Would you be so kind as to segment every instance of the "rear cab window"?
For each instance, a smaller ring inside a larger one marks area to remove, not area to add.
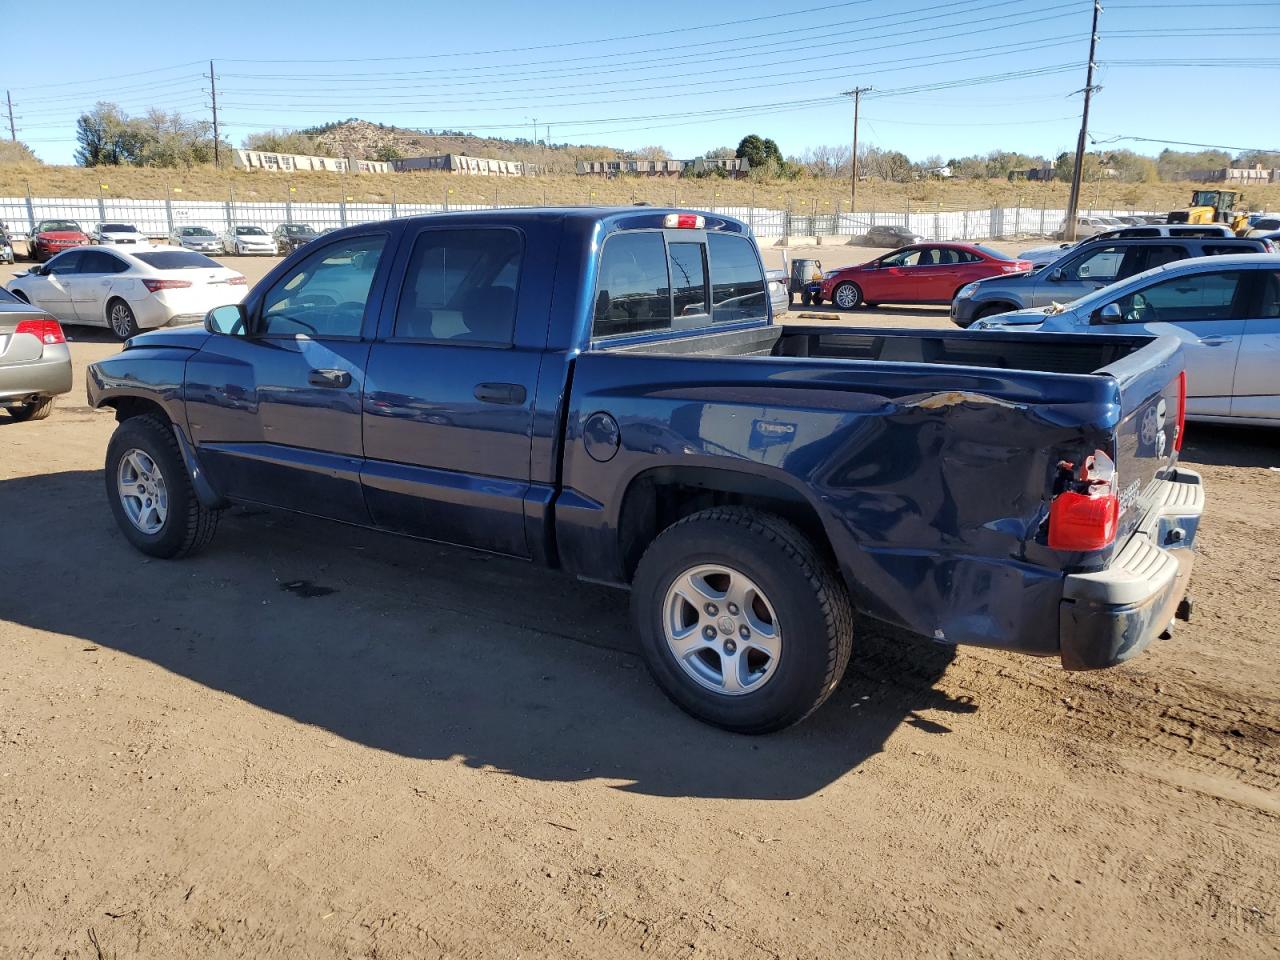
[[[617,232],[606,239],[601,256],[593,313],[593,338],[598,340],[671,330],[691,330],[720,324],[765,321],[770,315],[765,277],[752,239],[739,234],[674,231],[644,230]]]

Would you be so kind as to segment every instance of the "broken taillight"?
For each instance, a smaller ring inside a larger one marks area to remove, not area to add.
[[[1073,478],[1068,487],[1053,499],[1050,506],[1048,544],[1051,549],[1076,552],[1096,551],[1111,545],[1116,539],[1118,529],[1119,501],[1116,491],[1115,464],[1105,452],[1099,450],[1087,459],[1078,480]]]
[[[1178,413],[1176,425],[1176,433],[1173,445],[1175,452],[1180,452],[1182,448],[1185,434],[1187,386],[1187,377],[1185,370],[1179,374],[1178,387]]]

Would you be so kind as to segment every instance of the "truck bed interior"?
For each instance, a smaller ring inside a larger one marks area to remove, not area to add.
[[[1150,341],[1145,338],[1061,334],[946,331],[905,331],[840,329],[776,325],[767,327],[706,333],[686,337],[618,346],[616,352],[668,355],[788,357],[938,364],[1072,374],[1090,374],[1117,362]]]

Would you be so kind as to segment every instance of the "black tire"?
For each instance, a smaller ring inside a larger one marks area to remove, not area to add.
[[[823,303],[823,299],[821,294],[813,294],[811,299],[814,306],[819,306]]]
[[[105,486],[112,512],[123,534],[136,549],[150,556],[167,559],[184,557],[201,549],[211,541],[216,531],[219,512],[204,507],[196,496],[171,425],[156,415],[144,415],[126,420],[118,425],[108,445],[105,467]],[[168,496],[168,512],[163,524],[155,534],[149,534],[135,526],[126,513],[117,486],[120,461],[129,450],[140,450],[153,460],[164,480]]]
[[[847,666],[852,646],[852,611],[845,585],[799,529],[774,514],[744,507],[717,507],[698,512],[668,527],[651,544],[640,561],[632,587],[632,617],[649,670],[661,689],[682,709],[699,720],[739,733],[764,734],[798,723],[821,705],[837,686]],[[727,567],[754,580],[776,611],[782,642],[775,672],[756,691],[734,696],[708,689],[693,679],[670,650],[663,623],[667,593],[676,578],[700,563]]]
[[[135,315],[127,302],[119,298],[114,298],[108,301],[106,308],[108,327],[114,335],[122,341],[126,340],[140,333],[140,328],[137,323]]]
[[[21,422],[41,420],[49,418],[54,406],[54,397],[49,397],[29,402],[21,406],[8,407],[8,413],[12,419]]]
[[[974,321],[1010,312],[1016,308],[1006,305],[997,304],[980,308],[973,317]]]
[[[837,285],[832,292],[832,304],[842,309],[855,309],[862,305],[862,292],[856,283],[846,281]]]
[[[812,295],[808,291],[804,291],[801,295],[801,301],[803,305],[807,306],[811,305],[812,301]]]

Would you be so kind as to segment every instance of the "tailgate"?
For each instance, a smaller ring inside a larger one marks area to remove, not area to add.
[[[1163,337],[1100,371],[1116,379],[1120,393],[1121,419],[1115,430],[1114,454],[1119,502],[1117,548],[1123,545],[1162,494],[1161,482],[1176,461],[1185,400],[1184,359],[1180,343],[1176,338]]]

